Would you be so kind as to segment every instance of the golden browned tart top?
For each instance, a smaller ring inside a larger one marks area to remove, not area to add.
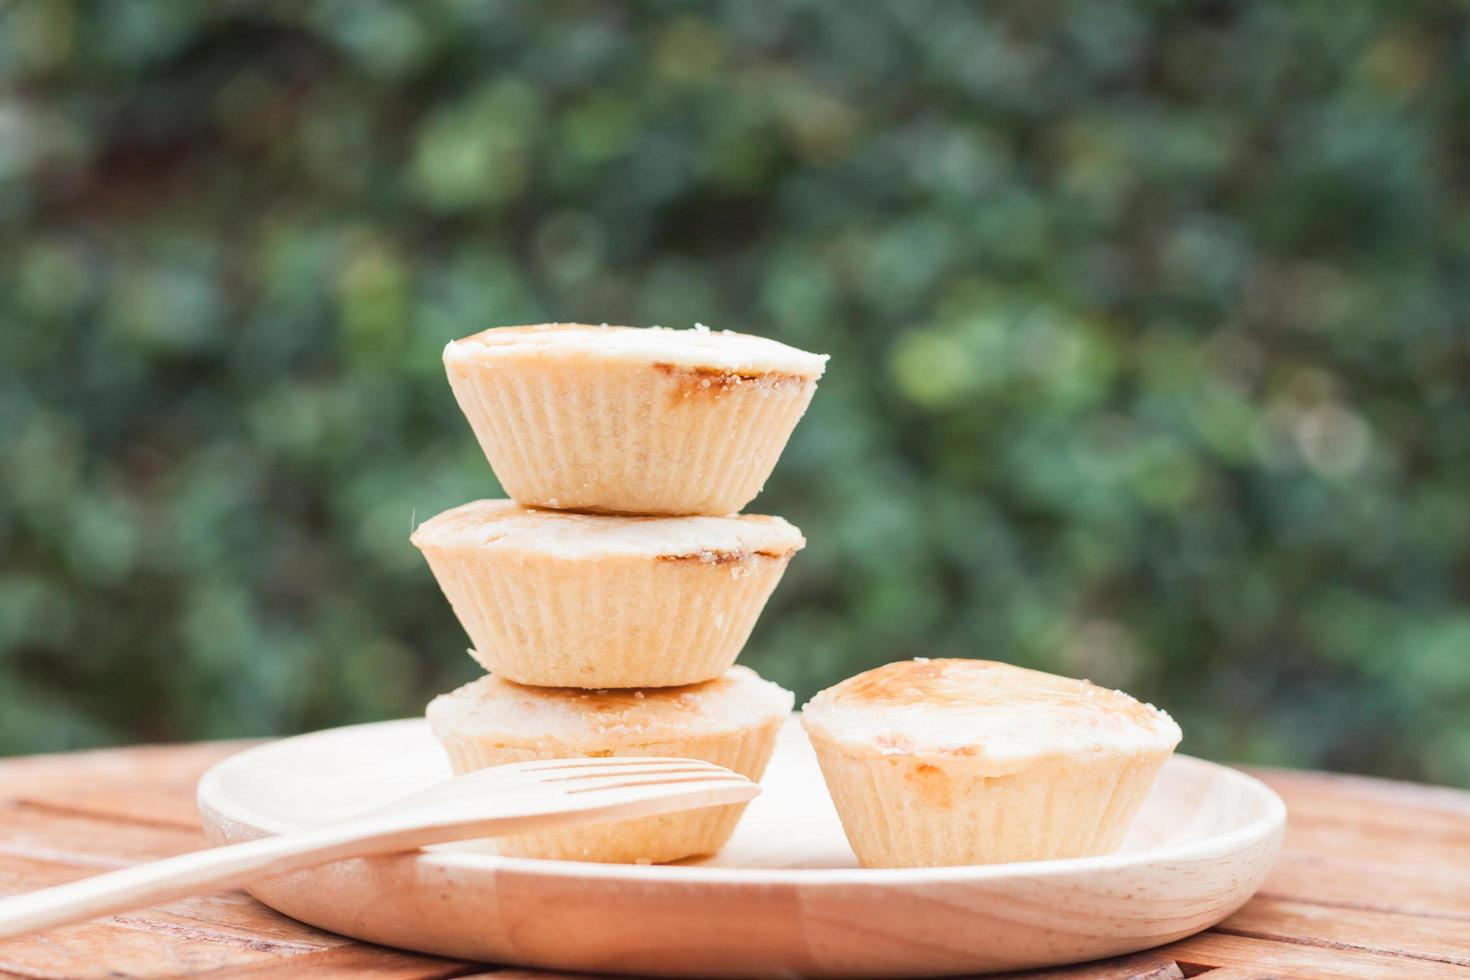
[[[793,694],[738,665],[718,678],[698,684],[666,688],[591,690],[521,686],[489,674],[433,700],[426,711],[434,732],[493,739],[503,746],[539,748],[557,744],[574,753],[615,751],[646,744],[734,732],[788,717],[794,702]]]
[[[467,361],[546,359],[592,359],[640,362],[665,370],[702,371],[714,378],[758,378],[768,374],[815,380],[822,375],[828,355],[813,354],[766,338],[725,330],[715,331],[699,325],[691,329],[553,323],[494,328],[448,343],[444,353],[445,364]]]
[[[420,548],[473,551],[498,550],[578,559],[611,556],[647,557],[673,561],[682,560],[721,564],[753,557],[785,557],[806,545],[801,531],[780,517],[748,514],[725,516],[645,516],[597,515],[525,507],[507,499],[485,499],[455,507],[422,523],[412,534],[411,541]]]
[[[1180,741],[1180,729],[1167,714],[1124,693],[1090,683],[993,661],[958,659],[917,659],[892,663],[855,676],[819,693],[802,711],[807,730],[855,750],[884,754],[937,753],[975,757],[1006,767],[1031,760],[1085,753],[1170,749]]]

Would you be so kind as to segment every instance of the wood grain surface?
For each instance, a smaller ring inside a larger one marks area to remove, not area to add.
[[[1218,927],[1160,950],[1110,961],[1012,976],[1098,980],[1208,976],[1212,980],[1276,977],[1470,977],[1470,793],[1355,777],[1267,770],[1256,772],[1285,798],[1291,814],[1285,847],[1273,875],[1255,899]],[[142,976],[439,978],[477,976],[528,980],[559,975],[446,960],[371,946],[302,926],[237,892],[196,898],[0,944],[0,974],[50,978]],[[0,893],[9,894],[204,846],[192,796],[201,771],[242,746],[238,742],[173,747],[146,747],[0,761]]]

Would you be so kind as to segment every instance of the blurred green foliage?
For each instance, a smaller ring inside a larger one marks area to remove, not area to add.
[[[744,660],[804,695],[857,670],[910,655],[1004,658],[1121,686],[1173,709],[1195,754],[1470,783],[1470,39],[1463,7],[1447,4],[792,2],[686,3],[11,1],[0,20],[0,752],[27,752],[109,742],[279,733],[418,711],[431,694],[473,676],[464,638],[407,536],[413,519],[498,490],[441,377],[442,343],[490,325],[558,319],[741,328],[833,355],[828,376],[756,510],[787,514],[810,538],[759,625]]]

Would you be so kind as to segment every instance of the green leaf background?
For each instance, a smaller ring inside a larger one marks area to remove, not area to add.
[[[816,400],[755,509],[787,516],[810,538],[755,631],[744,661],[803,696],[860,669],[912,655],[998,658],[1095,679],[1169,707],[1186,730],[1186,751],[1232,760],[1356,770],[1470,785],[1470,38],[1464,6],[1449,3],[745,2],[247,2],[14,0],[0,6],[0,753],[113,743],[272,734],[419,712],[430,695],[474,676],[463,636],[407,536],[414,519],[499,489],[450,397],[438,358],[445,340],[493,325],[556,319],[745,329],[833,355]]]

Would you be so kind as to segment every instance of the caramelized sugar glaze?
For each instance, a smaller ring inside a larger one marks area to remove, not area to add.
[[[822,692],[804,709],[808,727],[853,750],[884,754],[928,752],[989,758],[1003,765],[1073,753],[1127,752],[1155,743],[1174,744],[1179,730],[1167,714],[1124,693],[1079,680],[1055,676],[998,662],[960,659],[919,660],[894,663],[860,674]]]
[[[651,365],[662,373],[685,374],[699,382],[721,382],[733,386],[753,381],[785,384],[815,382],[824,371],[827,356],[812,354],[769,339],[726,330],[649,328],[559,323],[494,328],[450,342],[446,360],[487,356],[580,358],[592,356],[603,361],[622,360]]]
[[[487,738],[502,746],[544,747],[549,744],[561,745],[577,755],[592,750],[619,750],[645,743],[710,736],[786,718],[793,705],[792,694],[738,665],[712,681],[678,687],[635,689],[594,689],[527,687],[487,675],[435,700],[427,711],[435,731],[452,731]]]
[[[745,514],[722,517],[662,517],[623,515],[600,515],[526,507],[509,500],[480,500],[448,510],[423,523],[413,534],[415,544],[454,550],[483,549],[532,552],[570,559],[622,555],[668,562],[694,562],[706,564],[730,564],[757,559],[786,559],[806,544],[799,530],[779,517]]]

